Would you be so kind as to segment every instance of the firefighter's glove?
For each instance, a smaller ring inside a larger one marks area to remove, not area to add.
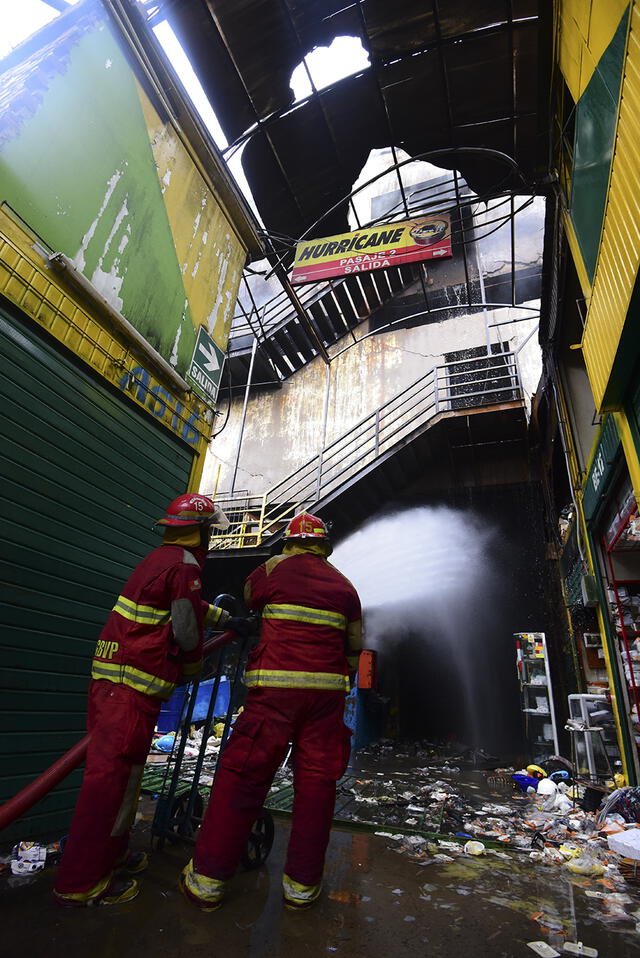
[[[247,617],[232,617],[228,622],[226,626],[229,629],[235,632],[242,637],[246,637],[252,634],[256,629],[257,621],[255,616],[251,616]]]

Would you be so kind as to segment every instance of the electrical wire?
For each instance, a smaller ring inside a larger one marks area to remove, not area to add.
[[[211,440],[217,438],[225,429],[228,423],[232,401],[232,386],[230,362],[228,353],[227,351],[226,360],[226,365],[228,382],[227,386],[228,392],[228,402],[226,411],[224,421],[220,429],[216,432],[212,434]]]

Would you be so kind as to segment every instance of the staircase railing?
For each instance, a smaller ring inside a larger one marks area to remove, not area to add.
[[[281,530],[294,515],[334,496],[358,479],[364,470],[383,457],[405,445],[422,432],[441,414],[495,406],[502,403],[522,400],[522,390],[516,355],[510,352],[452,362],[435,367],[362,419],[261,496],[253,496],[246,492],[232,494],[218,493],[216,499],[230,518],[231,526],[224,532],[216,530],[210,543],[213,549],[253,548],[262,545]]]

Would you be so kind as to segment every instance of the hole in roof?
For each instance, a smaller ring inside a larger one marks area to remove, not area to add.
[[[353,230],[372,222],[383,222],[447,210],[457,205],[459,197],[470,193],[464,178],[459,174],[422,160],[414,160],[398,146],[395,150],[395,160],[402,165],[397,171],[394,167],[394,150],[390,147],[372,149],[352,188],[364,187],[354,195],[349,212],[349,225]]]
[[[335,38],[329,46],[319,46],[310,51],[293,71],[290,83],[296,102],[310,96],[314,89],[318,91],[326,88],[336,82],[370,67],[369,54],[363,46],[360,38],[351,36],[341,36]]]

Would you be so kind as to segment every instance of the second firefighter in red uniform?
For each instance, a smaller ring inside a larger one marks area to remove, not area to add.
[[[318,898],[335,802],[336,782],[346,770],[350,751],[350,731],[343,722],[345,699],[361,648],[361,605],[354,586],[325,558],[332,552],[327,530],[321,519],[305,513],[293,519],[286,530],[283,554],[271,558],[249,576],[244,589],[247,607],[262,614],[260,642],[249,657],[246,670],[247,700],[220,761],[212,793],[193,857],[180,876],[185,895],[206,911],[220,905],[227,883],[237,868],[250,831],[262,807],[276,771],[293,743],[294,797],[292,825],[283,880],[285,902],[292,907],[305,907]]]

